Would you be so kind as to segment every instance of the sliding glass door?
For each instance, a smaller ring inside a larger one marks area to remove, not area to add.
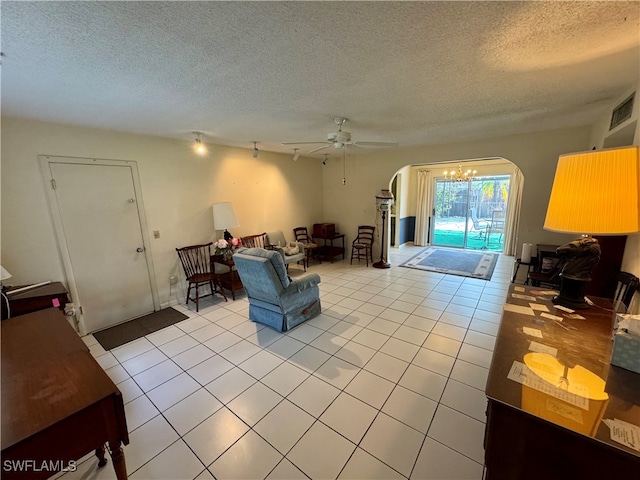
[[[440,178],[435,179],[434,192],[434,199],[433,224],[431,230],[431,245],[472,249],[488,249],[502,252],[503,247],[510,175],[499,175],[497,176],[477,177],[470,181],[457,182]]]
[[[468,182],[456,182],[443,179],[435,179],[434,216],[431,244],[441,246],[465,248],[466,243],[467,231],[466,216],[469,200],[468,198],[469,194]]]

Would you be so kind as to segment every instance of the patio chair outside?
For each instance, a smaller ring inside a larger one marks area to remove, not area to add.
[[[487,230],[490,226],[490,222],[484,220],[480,220],[477,216],[476,208],[472,206],[469,210],[470,217],[472,221],[473,225],[472,231],[478,232],[478,238],[486,238]]]
[[[502,237],[504,233],[505,225],[505,211],[501,210],[494,210],[492,213],[492,219],[489,226],[487,236],[487,246],[491,243],[492,235],[495,234],[499,234],[498,241],[494,243],[502,243]]]

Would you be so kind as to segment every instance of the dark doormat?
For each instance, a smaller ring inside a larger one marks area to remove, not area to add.
[[[179,322],[188,318],[188,316],[170,307],[126,322],[92,334],[105,350],[110,350],[127,343],[155,332],[161,329]]]

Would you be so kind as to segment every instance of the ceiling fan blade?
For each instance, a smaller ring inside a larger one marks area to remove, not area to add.
[[[354,145],[359,146],[373,146],[390,147],[399,146],[398,142],[375,142],[359,141],[357,142],[353,142]]]
[[[323,146],[312,150],[308,152],[307,153],[307,154],[311,154],[324,149],[327,148],[333,144],[327,144]]]
[[[289,145],[308,144],[324,144],[328,142],[324,141],[313,141],[311,142],[284,142],[280,144],[283,145]]]

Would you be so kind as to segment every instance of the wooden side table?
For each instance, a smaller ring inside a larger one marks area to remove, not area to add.
[[[23,291],[12,295],[10,291],[23,287],[11,287],[7,289],[6,293],[9,303],[10,312],[6,312],[6,305],[2,301],[2,319],[8,318],[8,313],[13,317],[49,308],[54,307],[64,310],[65,304],[69,302],[68,291],[61,282],[52,282],[48,284]]]
[[[212,270],[215,271],[215,263],[227,267],[227,271],[220,274],[220,283],[222,287],[230,291],[233,300],[235,300],[235,292],[244,288],[236,269],[235,268],[235,264],[232,258],[227,260],[221,255],[212,255],[211,258],[212,266]]]
[[[332,264],[334,257],[342,255],[343,260],[345,257],[344,234],[336,233],[332,235],[313,235],[313,240],[319,239],[323,239],[323,245],[319,245],[316,251],[319,258],[327,258]],[[341,240],[341,246],[334,246],[334,240]],[[330,244],[326,244],[328,240]]]

